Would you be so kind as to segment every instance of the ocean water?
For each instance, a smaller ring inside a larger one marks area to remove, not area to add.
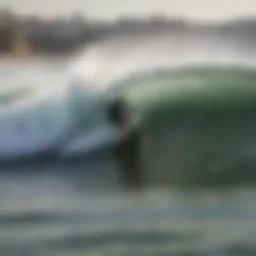
[[[0,107],[0,156],[1,160],[0,181],[0,255],[38,255],[42,256],[59,255],[187,255],[228,255],[255,255],[256,219],[255,188],[253,182],[249,182],[255,175],[247,175],[242,169],[234,175],[232,167],[225,174],[225,180],[232,181],[234,176],[238,177],[235,182],[219,187],[203,186],[191,187],[171,182],[164,186],[146,186],[139,191],[126,191],[118,181],[118,167],[110,151],[98,151],[102,147],[111,143],[117,138],[115,132],[107,123],[102,112],[113,92],[112,87],[127,75],[130,79],[138,71],[152,72],[155,68],[174,70],[186,67],[217,65],[218,69],[208,67],[207,71],[193,71],[193,76],[208,82],[218,78],[229,85],[241,83],[253,86],[254,80],[254,58],[246,56],[237,49],[219,48],[220,42],[204,41],[204,46],[189,48],[186,44],[186,51],[182,56],[182,49],[175,55],[177,41],[167,45],[166,40],[152,40],[145,44],[135,38],[135,46],[125,40],[104,43],[93,47],[81,58],[69,60],[33,60],[1,66],[0,75],[1,86]],[[132,101],[142,105],[141,109],[151,114],[147,120],[148,124],[156,123],[157,130],[151,131],[150,143],[151,156],[155,163],[155,168],[163,177],[165,173],[160,172],[164,166],[166,159],[178,157],[179,162],[191,164],[189,156],[198,148],[186,134],[193,134],[193,128],[202,129],[203,137],[196,137],[202,145],[211,144],[208,150],[214,157],[210,159],[208,168],[213,166],[213,176],[206,177],[207,181],[212,179],[223,180],[221,168],[216,168],[237,159],[247,153],[254,159],[254,104],[249,104],[245,112],[226,112],[224,116],[217,115],[219,121],[213,125],[212,117],[208,120],[203,114],[194,119],[190,112],[180,112],[180,116],[189,113],[187,121],[164,115],[163,110],[168,105],[156,101],[150,102],[151,96],[127,89],[126,94]],[[162,85],[172,83],[169,74],[158,80],[150,79],[155,86],[160,80]],[[187,172],[179,176],[179,180],[194,181],[193,172]],[[222,93],[217,90],[215,103],[223,103]],[[156,94],[151,90],[147,91],[157,99],[163,99],[160,92]],[[191,83],[190,71],[180,76]],[[167,142],[177,139],[171,148]],[[93,149],[98,152],[84,157]],[[224,147],[220,138],[227,138]],[[220,110],[211,114],[222,113],[224,105]],[[168,138],[170,131],[177,135]],[[168,124],[168,118],[177,122]],[[220,155],[213,154],[222,148]],[[254,169],[251,165],[250,174],[254,174]],[[247,182],[240,182],[245,175]],[[172,60],[166,56],[173,53]],[[239,150],[229,141],[234,141]],[[228,65],[229,71],[222,72]],[[189,74],[189,79],[185,79],[185,74]],[[184,146],[177,148],[177,143]],[[223,126],[216,125],[222,121]],[[52,161],[58,155],[58,160]],[[175,166],[181,168],[185,165]]]
[[[50,168],[44,169],[45,173],[30,175],[1,175],[0,247],[2,255],[145,255],[255,255],[255,220],[256,216],[255,197],[255,190],[251,188],[239,188],[212,190],[183,191],[171,189],[146,189],[139,192],[132,191],[128,192],[117,186],[109,174],[102,175],[108,164],[94,164],[93,171],[97,170],[99,176],[92,178],[85,165],[79,168],[69,167],[69,175],[49,173]]]

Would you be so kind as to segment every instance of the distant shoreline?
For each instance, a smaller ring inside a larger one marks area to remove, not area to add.
[[[13,54],[0,54],[0,68],[4,66],[8,66],[14,64],[24,63],[33,61],[54,60],[61,60],[70,59],[76,55],[74,53],[62,54],[41,54],[33,53],[25,56],[20,56]]]

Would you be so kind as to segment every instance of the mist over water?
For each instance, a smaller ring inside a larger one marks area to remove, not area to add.
[[[101,158],[97,161],[76,161],[63,164],[25,165],[1,168],[0,187],[0,250],[3,255],[156,255],[252,255],[256,253],[255,243],[256,227],[255,189],[243,187],[226,188],[213,190],[183,191],[170,187],[169,189],[146,189],[140,192],[125,192],[117,182],[114,161],[109,158]],[[251,48],[242,47],[236,42],[212,35],[200,36],[179,34],[172,36],[166,33],[156,35],[124,36],[107,40],[91,47],[73,59],[63,61],[49,60],[34,60],[1,67],[0,72],[1,89],[0,98],[0,158],[18,158],[20,154],[29,155],[57,147],[63,159],[88,150],[96,145],[107,143],[116,137],[101,117],[100,109],[90,108],[95,100],[107,94],[112,86],[123,77],[130,78],[139,72],[161,69],[180,69],[193,66],[245,67],[251,69],[255,68],[255,51]]]
[[[131,76],[130,74],[164,68],[174,69],[172,68],[182,68],[190,66],[202,66],[209,65],[230,66],[255,67],[255,47],[250,43],[246,43],[246,39],[239,38],[232,41],[232,38],[225,37],[220,35],[215,35],[211,33],[198,34],[178,32],[163,31],[163,32],[143,34],[134,36],[130,35],[117,36],[104,41],[86,50],[80,61],[75,65],[74,69],[81,75],[85,77],[91,82],[102,86],[110,84],[115,80]]]

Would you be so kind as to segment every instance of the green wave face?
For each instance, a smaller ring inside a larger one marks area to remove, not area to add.
[[[256,182],[256,160],[254,161],[256,154],[256,72],[252,70],[238,69],[199,68],[179,71],[166,72],[159,72],[146,76],[142,76],[125,82],[117,89],[117,93],[121,93],[140,112],[143,119],[145,139],[144,157],[147,163],[146,174],[148,180],[161,183],[180,182],[187,184],[204,184],[211,185],[246,183]]]

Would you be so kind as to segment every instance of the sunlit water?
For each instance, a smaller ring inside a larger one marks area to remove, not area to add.
[[[24,166],[2,168],[2,173],[0,179],[0,249],[1,255],[105,255],[218,255],[256,255],[256,207],[255,200],[256,192],[254,188],[238,187],[226,189],[190,191],[174,189],[148,189],[138,192],[124,190],[117,184],[115,169],[115,164],[111,158],[101,158],[97,160],[62,165]],[[1,85],[10,86],[28,81],[47,81],[51,83],[63,75],[67,63],[57,62],[39,62],[24,63],[7,67],[1,67],[0,73]],[[101,63],[93,50],[85,65],[92,67],[86,74],[89,82],[97,77],[102,70]],[[112,78],[109,70],[114,69],[114,60],[111,67],[95,82],[99,85],[105,84]],[[124,65],[129,71],[133,70],[131,58],[125,55],[128,59]],[[175,63],[167,58],[163,58],[163,66]],[[137,58],[137,65],[143,65],[143,61],[135,54]],[[210,56],[202,53],[201,57],[206,59]],[[149,51],[155,48],[149,44]],[[124,71],[120,69],[119,76]],[[159,47],[163,53],[163,47]],[[149,56],[144,63],[148,62]],[[160,53],[156,52],[154,57]],[[191,55],[196,56],[197,52]]]

